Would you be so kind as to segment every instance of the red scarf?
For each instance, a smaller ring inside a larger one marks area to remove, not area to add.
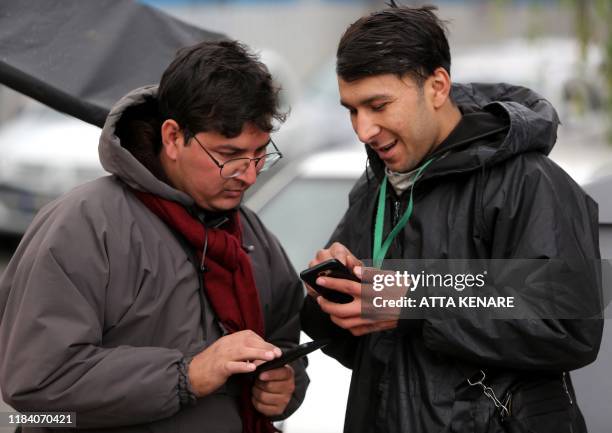
[[[205,288],[206,296],[221,323],[229,333],[250,329],[264,338],[264,322],[250,260],[242,246],[242,231],[238,212],[233,212],[229,222],[222,228],[206,228],[208,239],[205,261],[206,269]],[[155,214],[169,226],[178,231],[194,248],[201,261],[206,234],[203,225],[189,214],[185,208],[177,203],[140,191],[134,191],[135,195]],[[240,402],[240,410],[244,433],[271,433],[277,431],[267,417],[257,411],[251,401],[251,390],[253,382],[245,377],[242,383]]]

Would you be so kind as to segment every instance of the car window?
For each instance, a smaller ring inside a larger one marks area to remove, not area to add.
[[[279,239],[295,268],[299,271],[305,268],[314,255],[316,251],[324,246],[335,227],[348,207],[348,194],[356,179],[321,178],[317,179],[303,178],[298,177],[291,182],[278,194],[267,203],[258,213],[264,223]]]

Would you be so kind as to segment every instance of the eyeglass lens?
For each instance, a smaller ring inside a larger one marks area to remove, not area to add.
[[[224,163],[221,172],[222,177],[229,178],[235,177],[240,175],[247,171],[252,160],[248,158],[236,158],[228,161]],[[257,173],[259,173],[268,169],[281,158],[277,153],[270,153],[265,155],[256,161],[255,166]]]

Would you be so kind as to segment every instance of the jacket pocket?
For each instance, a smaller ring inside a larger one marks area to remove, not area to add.
[[[512,423],[524,427],[525,433],[578,433],[584,431],[582,419],[572,397],[567,394],[561,378],[555,378],[530,382],[514,388],[509,403],[510,416],[504,423],[507,427]]]

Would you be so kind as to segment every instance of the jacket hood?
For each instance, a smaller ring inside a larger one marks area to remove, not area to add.
[[[122,124],[128,117],[134,121],[142,123],[149,123],[152,131],[159,130],[159,124],[160,120],[157,114],[157,85],[152,85],[139,88],[132,91],[119,100],[112,108],[103,127],[98,148],[101,164],[105,170],[121,179],[132,188],[154,194],[165,199],[174,201],[188,207],[194,204],[193,198],[174,188],[164,181],[165,177],[154,151],[153,141],[157,138],[144,136],[129,136],[121,129]]]
[[[497,84],[471,83],[473,84],[453,84],[451,95],[454,101],[463,113],[483,110],[505,120],[507,126],[505,136],[494,145],[477,134],[470,139],[446,146],[442,143],[433,153],[425,157],[424,161],[433,156],[437,159],[423,174],[423,179],[437,177],[452,173],[467,172],[498,164],[514,156],[529,152],[538,152],[548,155],[556,142],[559,119],[554,107],[544,98],[530,89],[503,83]],[[366,146],[370,164],[377,178],[381,179],[384,175],[384,164],[373,150]]]

